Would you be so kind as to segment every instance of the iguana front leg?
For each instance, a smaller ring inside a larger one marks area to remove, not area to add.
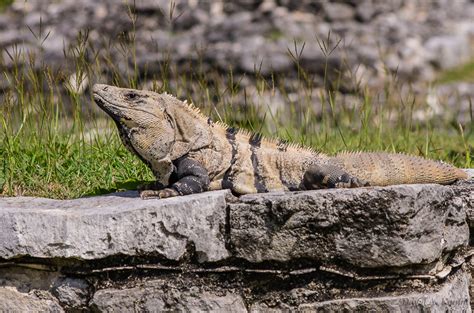
[[[319,189],[324,188],[351,188],[367,186],[369,185],[368,182],[359,179],[351,175],[342,169],[336,166],[330,165],[312,165],[305,173],[303,179],[303,184],[307,190]]]
[[[177,181],[168,188],[164,188],[159,190],[144,190],[140,192],[141,199],[147,199],[159,197],[160,198],[166,198],[181,195],[186,195],[203,192],[207,190],[210,183],[210,179],[207,170],[195,160],[188,158],[182,158],[175,161],[176,171],[176,175]]]

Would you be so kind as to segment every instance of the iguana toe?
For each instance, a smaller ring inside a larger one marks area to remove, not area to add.
[[[304,174],[303,183],[306,189],[310,190],[314,189],[329,188],[353,188],[357,187],[368,186],[368,183],[353,176],[338,167],[330,165],[314,165],[309,168]]]
[[[334,188],[356,188],[360,187],[369,186],[369,183],[347,174],[348,175],[345,175],[341,176],[341,181],[339,181],[334,184]]]
[[[140,196],[142,200],[161,198],[167,198],[177,196],[179,195],[177,191],[171,188],[164,188],[166,189],[156,190],[144,190],[140,191]]]
[[[174,189],[170,188],[166,188],[157,192],[160,198],[166,198],[178,196],[180,194]]]
[[[155,190],[141,190],[143,191],[139,191],[140,195],[140,198],[144,200],[153,199],[159,198],[159,194],[158,196],[159,191]]]

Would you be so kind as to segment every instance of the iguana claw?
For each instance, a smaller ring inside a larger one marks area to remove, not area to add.
[[[353,188],[367,186],[370,184],[351,175],[338,167],[330,165],[314,165],[309,168],[304,174],[303,183],[306,189],[309,190],[325,188]]]
[[[159,199],[165,198],[174,197],[179,195],[179,193],[175,190],[171,188],[164,188],[166,189],[158,190],[144,190],[140,192],[140,196],[142,200],[161,198]]]

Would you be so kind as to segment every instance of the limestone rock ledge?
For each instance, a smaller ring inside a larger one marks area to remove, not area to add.
[[[8,259],[29,256],[39,258],[75,258],[85,260],[99,259],[116,255],[128,255],[132,256],[154,254],[168,260],[178,260],[184,258],[191,246],[200,261],[217,261],[227,258],[229,254],[224,245],[224,230],[226,207],[225,197],[226,191],[211,192],[181,198],[159,199],[143,201],[137,197],[137,192],[123,192],[104,196],[67,200],[57,200],[25,197],[0,199],[0,258]]]
[[[327,262],[342,260],[354,266],[365,268],[388,267],[397,267],[434,262],[445,252],[450,251],[467,244],[469,237],[469,229],[465,220],[467,204],[452,187],[433,185],[401,185],[384,188],[361,188],[348,191],[333,190],[302,192],[294,194],[267,194],[242,196],[238,204],[230,204],[231,241],[235,256],[252,262],[273,261],[287,261],[297,258],[307,258]]]
[[[469,220],[466,216],[473,210],[474,184],[470,181],[451,186],[429,185],[411,185],[343,190],[328,190],[250,195],[234,198],[227,190],[161,200],[140,200],[136,192],[123,192],[103,196],[60,201],[25,197],[0,199],[0,300],[0,311],[24,311],[27,307],[39,311],[142,311],[177,310],[256,312],[278,309],[318,310],[322,311],[355,310],[408,311],[429,309],[433,311],[470,311],[469,287],[470,283]]]

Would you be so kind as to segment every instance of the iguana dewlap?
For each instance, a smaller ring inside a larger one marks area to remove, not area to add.
[[[158,197],[166,197],[196,193],[208,190],[231,189],[234,194],[244,194],[260,192],[367,186],[381,186],[414,183],[433,183],[448,184],[460,179],[466,179],[467,175],[464,171],[447,164],[414,156],[381,152],[368,153],[362,152],[341,153],[332,157],[301,146],[263,138],[245,131],[238,131],[220,122],[214,122],[200,113],[197,108],[170,95],[98,84],[93,87],[94,101],[115,121],[124,145],[150,167],[156,178],[156,183],[152,190],[141,190],[141,198]]]

